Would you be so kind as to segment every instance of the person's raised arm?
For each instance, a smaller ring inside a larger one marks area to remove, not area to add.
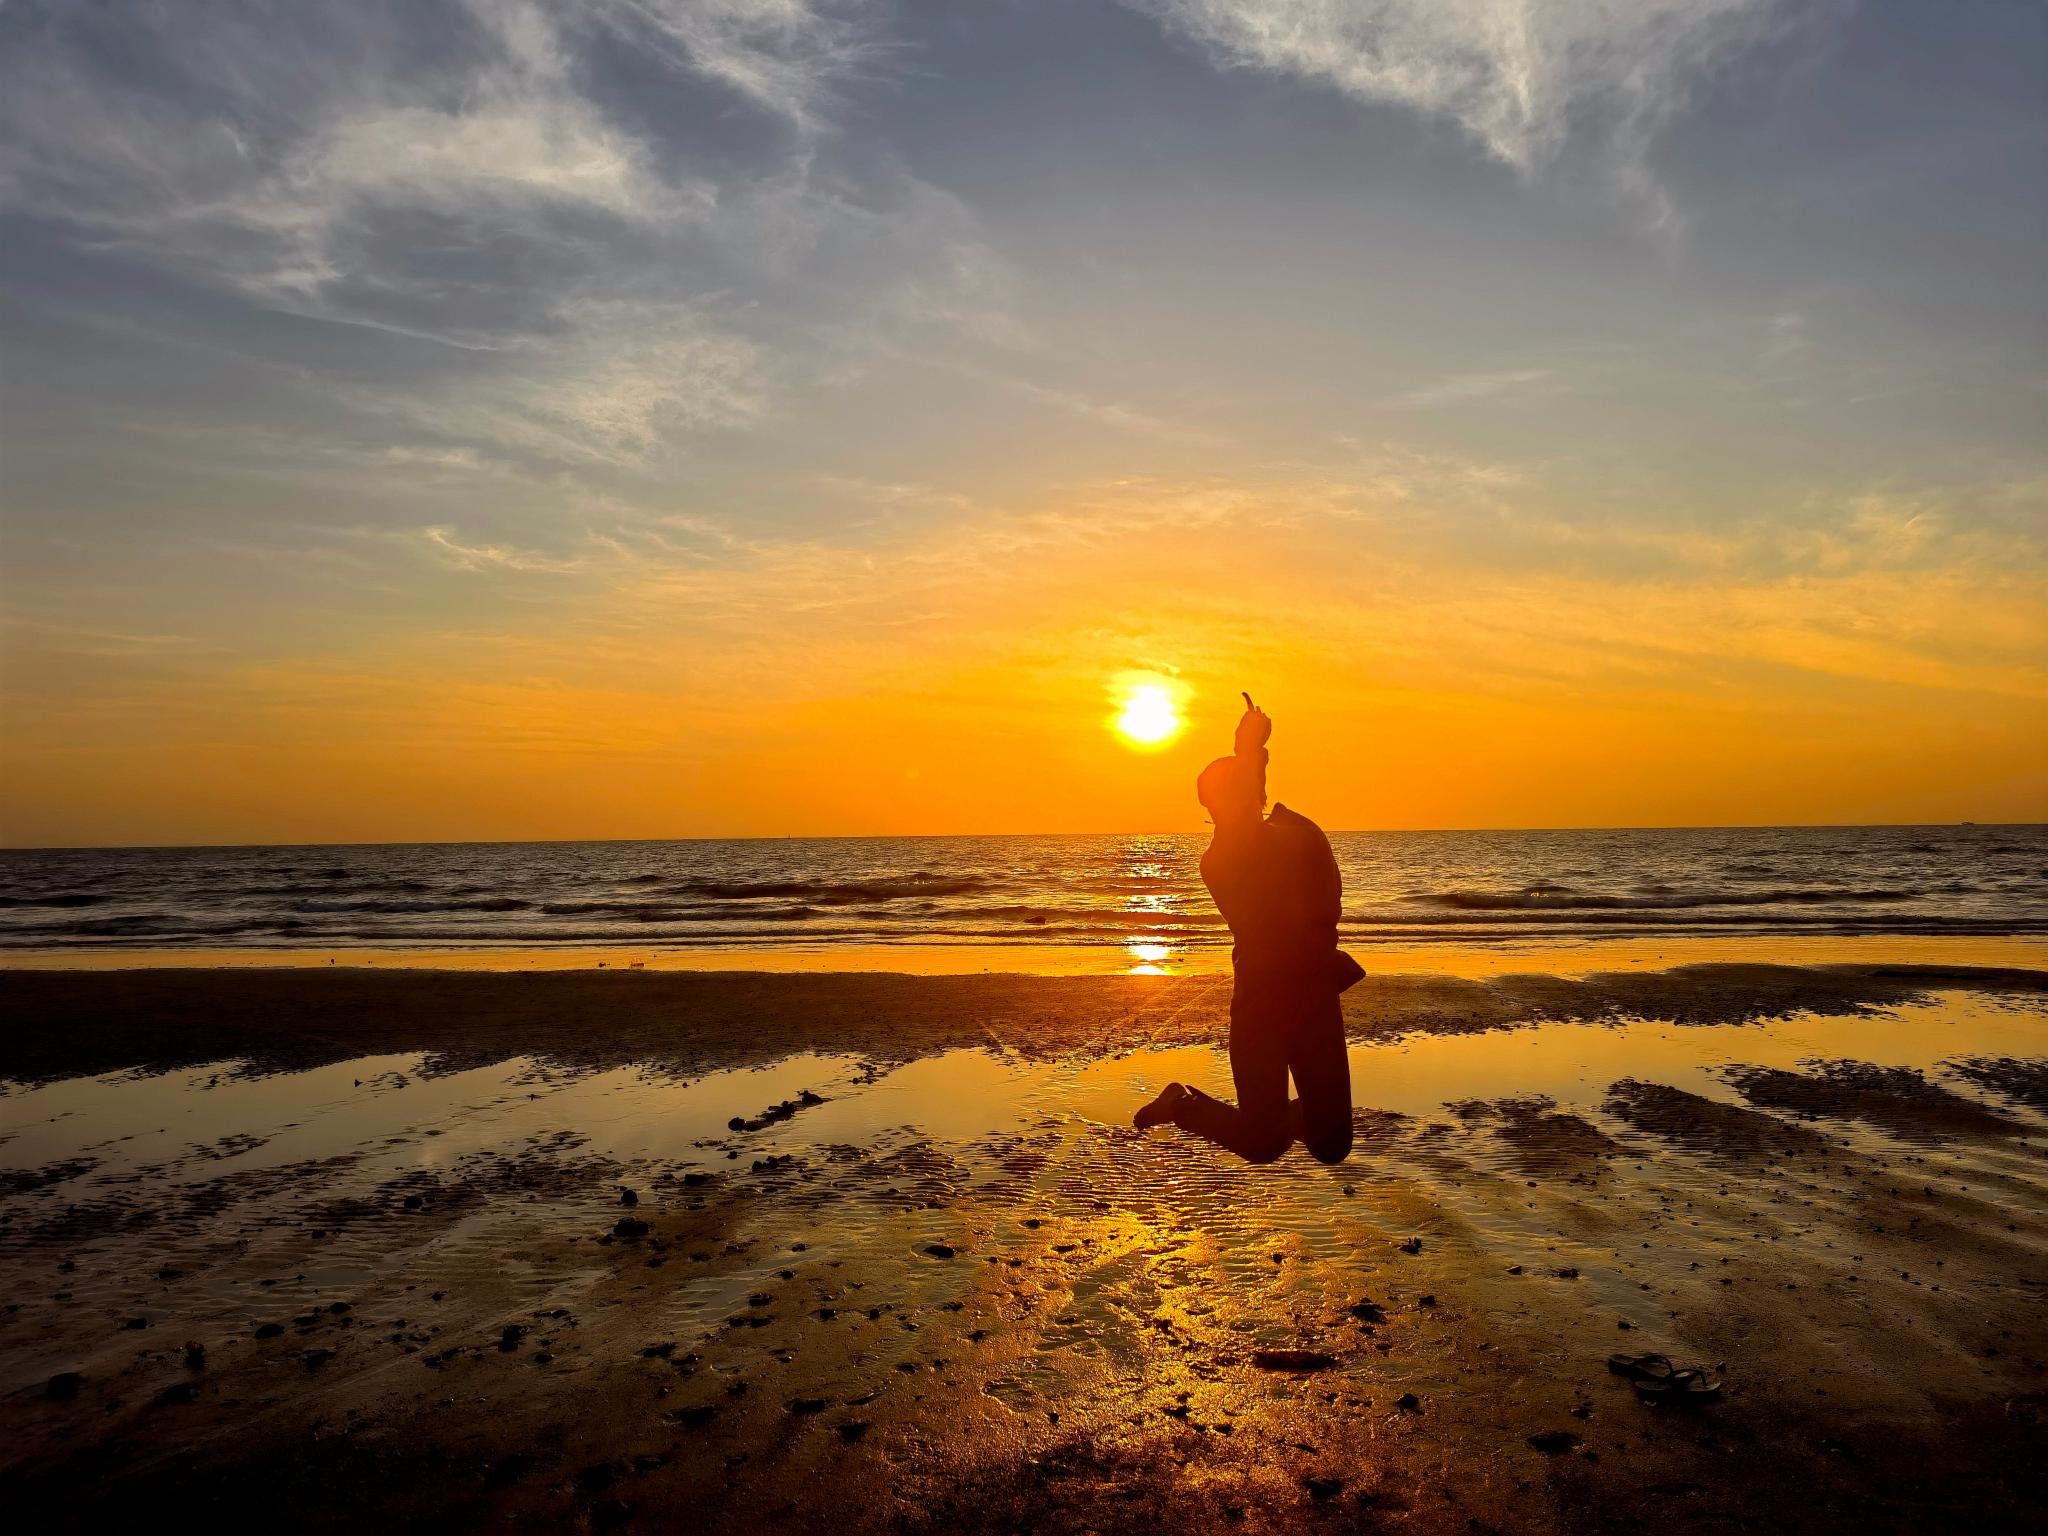
[[[1240,759],[1243,771],[1254,776],[1258,791],[1258,802],[1263,807],[1266,792],[1265,779],[1269,756],[1266,744],[1272,733],[1272,723],[1267,714],[1256,706],[1246,691],[1243,695],[1247,709],[1237,725],[1235,739],[1235,755]]]

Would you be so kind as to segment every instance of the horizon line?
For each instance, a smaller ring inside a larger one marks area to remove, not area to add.
[[[259,848],[342,848],[544,846],[599,844],[822,841],[927,841],[1005,838],[1154,837],[1199,837],[1207,834],[1199,830],[1161,831],[1113,831],[957,832],[941,833],[806,833],[624,837],[400,839],[362,841],[302,842],[255,841],[235,842],[66,844],[0,844],[0,854],[59,852],[188,851]],[[2048,827],[2048,821],[1990,821],[1958,820],[1893,822],[1791,822],[1601,825],[1326,828],[1328,836],[1379,836],[1587,832],[1955,829],[1977,826],[1991,831]]]

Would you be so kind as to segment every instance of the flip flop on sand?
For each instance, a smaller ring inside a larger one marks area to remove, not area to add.
[[[1668,1379],[1676,1369],[1668,1356],[1658,1353],[1635,1355],[1616,1353],[1608,1358],[1607,1366],[1610,1371],[1637,1381]]]
[[[1666,1378],[1638,1380],[1634,1382],[1638,1394],[1646,1400],[1699,1402],[1716,1399],[1721,1391],[1721,1379],[1704,1367],[1685,1367],[1675,1370]]]
[[[1664,1353],[1649,1353],[1640,1355],[1615,1354],[1609,1357],[1607,1369],[1629,1379],[1642,1399],[1660,1401],[1707,1401],[1719,1396],[1722,1384],[1719,1377],[1703,1367],[1676,1367]]]

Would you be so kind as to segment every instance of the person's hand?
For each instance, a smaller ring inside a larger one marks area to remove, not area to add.
[[[1235,751],[1241,755],[1265,746],[1271,735],[1272,723],[1269,717],[1251,701],[1249,694],[1245,693],[1246,710],[1236,728]]]

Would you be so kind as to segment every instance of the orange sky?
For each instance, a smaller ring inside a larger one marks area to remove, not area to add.
[[[1763,522],[1718,542],[1692,538],[1631,573],[1599,570],[1599,557],[1640,558],[1641,530],[1569,535],[1570,564],[1556,563],[1557,529],[1440,465],[1339,484],[1097,486],[1023,515],[982,508],[867,552],[816,541],[760,546],[716,571],[623,550],[602,568],[528,573],[520,629],[452,626],[256,665],[107,644],[76,685],[20,710],[7,742],[8,837],[13,843],[451,839],[1194,829],[1191,778],[1228,740],[1242,686],[1276,717],[1274,794],[1336,828],[2038,819],[2048,813],[2041,587],[2036,572],[2002,570],[1993,544],[1899,531],[1928,510],[1868,501],[1818,543]],[[1120,675],[1154,670],[1186,694],[1190,730],[1162,751],[1136,751],[1107,727]],[[502,558],[457,576],[502,580]]]

